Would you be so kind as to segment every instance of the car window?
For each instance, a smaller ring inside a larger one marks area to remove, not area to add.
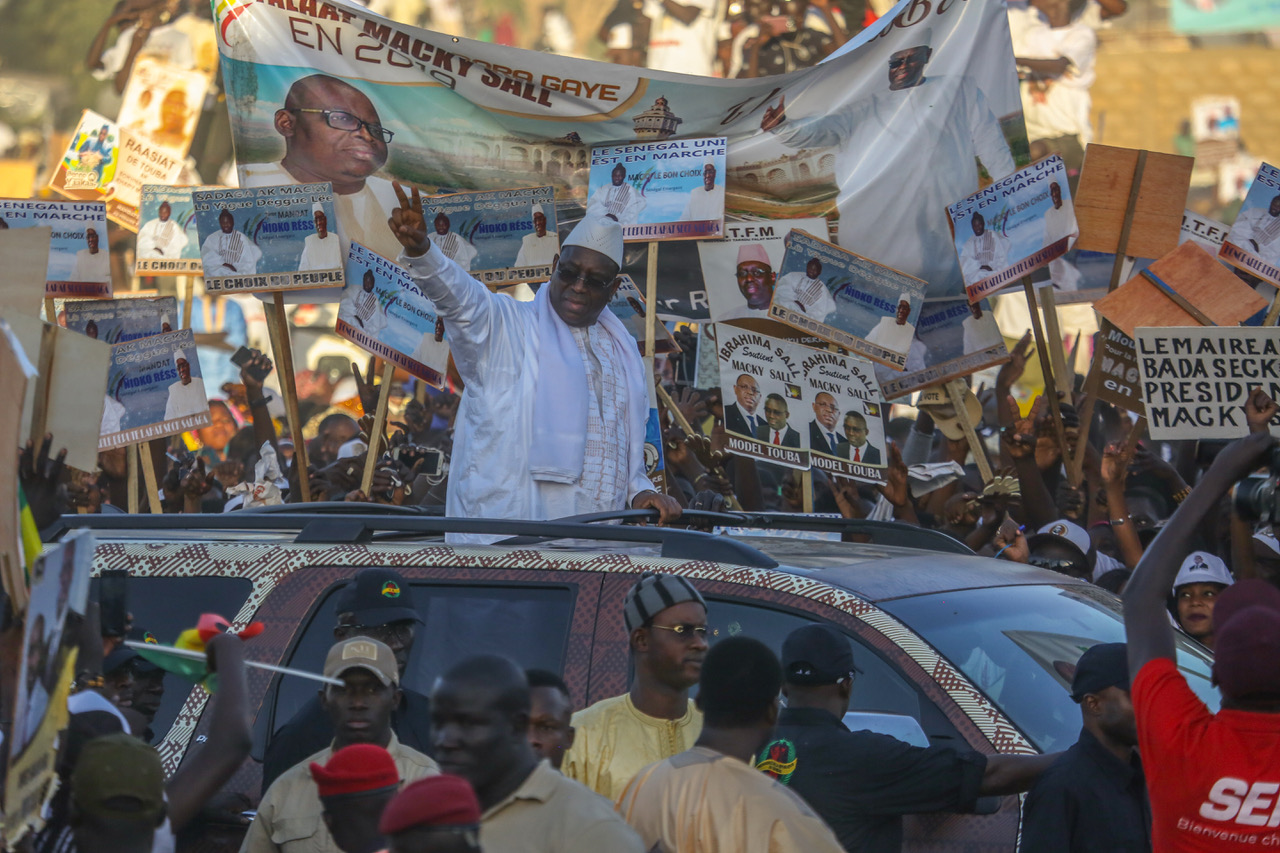
[[[252,591],[252,581],[242,578],[220,577],[130,577],[127,583],[127,606],[133,617],[135,630],[151,632],[163,644],[172,645],[182,631],[195,627],[202,613],[214,613],[231,620],[237,615]],[[194,685],[174,674],[166,674],[164,678],[164,693],[159,711],[152,725],[155,744],[164,738]]]
[[[997,704],[1036,746],[1046,753],[1063,749],[1075,743],[1081,727],[1081,711],[1068,694],[1075,663],[1086,648],[1100,642],[1125,642],[1120,600],[1113,594],[1095,587],[1078,585],[1060,587],[1047,585],[989,588],[934,594],[886,602],[880,606],[906,623],[967,675],[972,682]],[[1177,643],[1177,664],[1193,691],[1214,711],[1221,700],[1211,684],[1211,660],[1203,648],[1179,633]]]
[[[506,655],[525,668],[540,668],[562,672],[577,587],[545,585],[507,586],[472,584],[440,584],[411,582],[414,602],[425,623],[418,628],[404,679],[404,687],[427,694],[437,677],[461,660],[480,654]],[[341,587],[339,583],[325,593],[286,663],[290,666],[319,673],[325,657],[332,644],[335,618],[333,597]],[[276,690],[272,732],[279,731],[316,692],[316,682],[285,675]]]
[[[850,710],[886,712],[906,715],[921,719],[920,698],[914,687],[888,663],[854,637],[850,636],[854,649],[855,666],[857,670]],[[808,615],[737,601],[713,598],[711,608],[713,629],[718,631],[717,638],[744,634],[762,641],[781,656],[783,642],[788,634],[798,628],[819,621]]]

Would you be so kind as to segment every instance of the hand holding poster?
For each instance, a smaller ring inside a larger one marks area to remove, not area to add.
[[[196,190],[192,192],[206,292],[253,292],[319,287],[337,287],[343,284],[340,239],[327,228],[333,216],[333,197],[330,183],[238,189]]]
[[[461,193],[424,200],[426,218],[433,224],[428,236],[433,245],[482,283],[492,286],[545,281],[550,275],[553,260],[559,254],[554,189],[548,186],[477,193]]]
[[[110,344],[115,344],[172,331],[178,317],[176,297],[162,297],[153,299],[130,299],[69,301],[64,306],[66,328]]]
[[[190,329],[115,344],[112,348],[106,400],[102,417],[99,450],[105,450],[198,429],[211,424],[208,401],[194,342],[194,334]]]
[[[947,208],[968,298],[974,302],[993,294],[1013,281],[1062,257],[1073,245],[1079,233],[1070,196],[1065,166],[1060,156],[1055,155],[1037,162]]]
[[[636,338],[641,355],[645,356],[647,306],[642,292],[629,276],[623,275],[622,280],[608,307],[619,319],[630,334]],[[655,354],[662,354],[681,352],[671,333],[663,323],[655,323]]]
[[[702,139],[667,140],[615,146],[600,146],[592,150],[587,206],[588,215],[614,215],[623,226],[624,241],[703,239],[723,234],[725,181],[726,137]],[[661,96],[653,109],[666,109],[667,101]]]
[[[1253,388],[1259,387],[1274,400],[1280,393],[1280,328],[1273,327],[1137,328],[1136,351],[1151,439],[1156,440],[1198,439],[1234,439],[1248,434],[1243,406]],[[1280,437],[1280,425],[1271,424],[1271,433]]]
[[[697,246],[703,280],[705,284],[710,318],[713,322],[757,320],[769,323],[769,309],[783,263],[787,235],[794,229],[826,236],[826,221],[820,218],[805,219],[742,223],[725,223],[725,239],[700,241]]]
[[[926,301],[921,308],[908,360],[908,371],[914,365],[924,365],[912,372],[899,373],[883,366],[877,366],[876,373],[884,397],[891,400],[928,386],[939,385],[949,380],[1003,363],[1009,359],[1008,350],[987,300],[971,304],[966,297]]]
[[[335,332],[370,353],[392,363],[435,387],[443,387],[448,364],[448,344],[445,338],[445,327],[432,302],[417,286],[404,268],[354,242],[347,257],[345,286],[342,291]]]
[[[1263,162],[1231,229],[1220,249],[1222,259],[1229,264],[1265,280],[1276,287],[1280,287],[1280,170]]]
[[[809,468],[809,431],[795,425],[804,425],[809,408],[803,370],[804,358],[815,351],[807,347],[726,325],[716,325],[720,370],[720,382],[723,399],[733,401],[724,406],[729,452],[798,469]]]
[[[801,231],[792,231],[787,238],[788,243],[769,316],[851,351],[896,368],[920,370],[908,357],[926,285],[923,281],[888,268]]]
[[[70,202],[34,200],[0,199],[0,222],[8,229],[52,226],[44,297],[110,298],[112,292],[111,271],[107,241],[106,210],[102,201]]]
[[[880,394],[871,362],[822,350],[808,350],[801,363],[808,398],[812,401],[813,418],[808,425],[812,466],[835,474],[869,482],[882,482],[885,478],[889,456],[885,444]]]
[[[170,187],[159,185],[144,185],[142,189],[140,211],[140,225],[136,242],[135,272],[140,275],[173,275],[200,274],[202,269],[191,188]]]

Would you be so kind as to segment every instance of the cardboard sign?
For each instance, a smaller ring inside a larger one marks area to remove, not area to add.
[[[6,775],[4,814],[6,839],[10,844],[38,823],[43,806],[53,792],[50,787],[56,773],[59,734],[66,728],[69,718],[67,699],[76,674],[77,638],[66,621],[70,613],[85,614],[95,539],[89,530],[74,531],[36,560],[31,573],[31,596],[23,627],[23,642],[10,737],[6,745],[10,759]]]
[[[175,296],[151,299],[85,300],[66,303],[64,307],[66,328],[110,344],[115,344],[172,331],[180,320]]]
[[[449,355],[444,323],[430,299],[422,292],[403,268],[357,243],[352,243],[347,260],[345,277],[347,283],[343,289],[337,315],[336,333],[368,352],[392,363],[437,388],[444,387]]]
[[[1138,150],[1091,144],[1087,147],[1075,200],[1075,212],[1079,227],[1078,249],[1113,254],[1120,251],[1119,241],[1126,217],[1139,154]],[[1182,212],[1185,208],[1194,159],[1189,157],[1147,152],[1131,223],[1125,254],[1136,257],[1159,258],[1176,248]]]
[[[0,278],[0,316],[10,316],[13,312],[38,317],[46,288],[47,271],[50,260],[50,248],[53,229],[49,226],[20,229],[0,229],[0,256],[3,260],[5,275]]]
[[[1199,439],[1234,439],[1248,433],[1243,407],[1253,387],[1259,387],[1275,400],[1280,391],[1280,328],[1273,327],[1195,328],[1138,328],[1136,338],[1136,351],[1151,438],[1155,440]],[[1272,422],[1272,435],[1280,435],[1280,425]]]
[[[184,158],[190,148],[210,80],[207,76],[198,71],[188,70],[147,57],[140,57],[135,60],[123,95],[117,125]]]
[[[132,231],[138,230],[142,186],[146,184],[176,184],[184,165],[184,157],[117,125],[94,112],[86,110],[62,159],[50,179],[50,188],[67,198],[83,201],[104,201],[106,206],[106,218]]]
[[[812,409],[812,417],[808,424],[811,466],[834,474],[869,482],[881,482],[885,479],[888,462],[882,416],[883,406],[872,362],[822,350],[809,350],[800,364]]]
[[[906,364],[926,286],[925,282],[881,265],[800,231],[791,231],[769,316],[847,350],[902,370]]]
[[[434,246],[481,282],[491,286],[547,281],[553,261],[560,251],[553,186],[539,187],[476,193],[461,193],[424,200],[424,215],[428,222],[428,236]]]
[[[141,221],[136,242],[135,272],[140,275],[154,275],[158,276],[200,274],[202,270],[199,242],[191,188],[143,185],[139,216]]]
[[[725,222],[725,239],[697,242],[702,279],[705,283],[710,319],[714,322],[730,322],[777,337],[788,337],[792,330],[769,318],[769,310],[786,250],[786,238],[793,229],[825,237],[827,233],[826,221],[820,218],[749,222]]]
[[[101,419],[100,451],[199,429],[211,423],[208,401],[192,330],[185,330],[143,338],[114,345],[111,349],[110,368],[105,405]]]
[[[642,142],[623,145],[594,147],[592,151],[586,210],[588,215],[614,215],[622,225],[625,241],[648,241],[715,238],[723,235],[725,174],[727,139],[723,137]]]
[[[1074,244],[1078,229],[1072,205],[1065,166],[1060,156],[1055,155],[1035,163],[947,208],[957,253],[969,300],[975,302],[995,293],[1009,284],[1063,256]]]
[[[1225,262],[1265,280],[1280,288],[1280,170],[1263,162],[1231,229],[1220,249],[1220,255]]]
[[[36,371],[19,340],[5,321],[0,318],[0,394],[9,404],[0,409],[0,440],[6,447],[17,448],[24,444],[28,436],[23,430],[23,407],[20,402],[25,400],[27,386],[35,383]],[[8,511],[0,514],[0,584],[12,598],[15,594],[12,585],[18,582],[25,586],[23,557],[18,512]],[[0,492],[16,502],[19,483],[17,465],[11,464],[0,467]],[[14,603],[15,609],[22,609],[21,595]]]
[[[1267,307],[1267,301],[1193,241],[1179,246],[1095,304],[1096,311],[1129,336],[1138,326],[1165,327],[1194,325],[1203,321],[1181,305],[1162,286],[1166,286],[1216,326],[1235,326]]]
[[[0,217],[8,229],[29,229],[34,227],[51,226],[52,230],[46,258],[47,271],[45,280],[44,297],[109,298],[113,293],[107,235],[106,209],[102,202],[74,202],[10,199],[0,199]],[[3,261],[7,272],[11,263],[7,252]],[[38,236],[32,235],[31,239],[40,240]]]
[[[1146,415],[1141,392],[1141,377],[1133,339],[1126,335],[1104,318],[1100,324],[1097,349],[1094,354],[1093,370],[1099,371],[1097,382],[1097,395],[1099,399],[1140,415]]]
[[[1191,103],[1191,123],[1192,137],[1195,141],[1216,140],[1237,140],[1240,136],[1240,118],[1241,110],[1239,100],[1232,96],[1219,96],[1211,95],[1194,98]]]
[[[642,356],[648,355],[645,351],[646,333],[646,317],[647,309],[643,293],[629,276],[623,275],[622,280],[608,307],[623,324],[626,329],[636,340]],[[662,354],[681,352],[671,333],[663,323],[659,322],[655,324],[655,354]]]
[[[1010,355],[988,302],[969,303],[967,298],[926,301],[922,306],[907,361],[907,372],[901,373],[882,366],[877,366],[876,373],[885,399],[896,399],[925,387],[936,385],[1008,361]]]
[[[718,357],[729,452],[798,469],[806,469],[810,466],[808,421],[812,411],[803,371],[803,361],[813,350],[793,343],[726,325],[717,325]]]
[[[307,288],[341,287],[343,260],[339,237],[327,227],[334,217],[333,191],[329,182],[241,189],[194,190],[192,194],[205,286],[207,292],[257,292]]]

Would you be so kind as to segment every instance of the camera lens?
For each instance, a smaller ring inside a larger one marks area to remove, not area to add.
[[[1271,521],[1277,518],[1275,499],[1277,480],[1273,474],[1251,476],[1241,480],[1232,488],[1232,502],[1237,513],[1244,519],[1250,521]]]

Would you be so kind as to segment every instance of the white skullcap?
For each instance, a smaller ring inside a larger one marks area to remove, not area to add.
[[[365,454],[368,450],[368,446],[361,438],[356,438],[346,442],[340,446],[336,457],[338,460],[355,457]]]
[[[532,205],[531,215],[539,214],[543,214],[545,217],[545,212],[541,204],[537,203]]]
[[[566,248],[570,246],[580,246],[597,251],[614,261],[621,269],[623,260],[623,240],[621,224],[617,220],[605,215],[590,215],[584,217],[574,228],[562,245]]]
[[[704,162],[703,166],[704,168],[708,166],[715,168],[715,164],[712,159],[708,158]]]
[[[313,216],[315,212],[316,213],[324,213],[323,204],[319,202],[315,202],[312,206]]]
[[[160,320],[162,324],[171,323],[171,321],[168,314],[162,314]]]
[[[910,305],[911,299],[911,294],[907,293],[902,293],[900,296],[899,303],[906,302]]]
[[[184,351],[180,349],[175,349],[173,356],[174,361],[176,365],[179,360],[188,361],[187,357]]]

